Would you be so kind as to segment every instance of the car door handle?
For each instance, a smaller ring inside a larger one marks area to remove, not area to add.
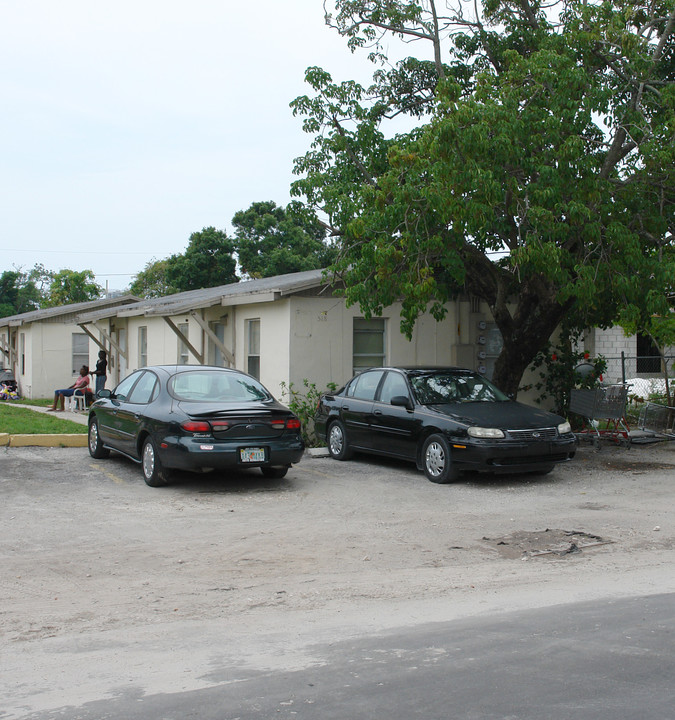
[[[383,414],[384,413],[380,410],[375,410],[374,413],[374,415],[378,416],[382,416]]]

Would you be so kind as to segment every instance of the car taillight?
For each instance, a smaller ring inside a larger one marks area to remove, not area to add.
[[[211,431],[211,426],[208,422],[204,421],[186,421],[181,424],[182,429],[187,432],[196,433],[206,433]]]
[[[276,430],[281,430],[285,429],[296,430],[300,429],[301,425],[300,421],[296,418],[291,418],[284,420],[283,419],[277,420],[273,420],[271,423],[271,427]]]

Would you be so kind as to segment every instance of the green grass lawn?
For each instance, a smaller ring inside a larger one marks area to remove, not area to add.
[[[58,415],[44,414],[24,408],[16,407],[7,402],[0,402],[0,433],[19,434],[87,434],[87,426],[62,418]]]
[[[37,398],[35,399],[21,398],[19,402],[25,405],[30,405],[42,407],[50,407],[53,402],[53,398]]]

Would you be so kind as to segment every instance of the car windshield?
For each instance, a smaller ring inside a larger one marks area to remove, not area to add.
[[[201,402],[251,402],[271,399],[270,394],[260,383],[251,377],[243,374],[212,370],[198,370],[191,372],[184,372],[174,375],[169,382],[169,391],[177,400]]]
[[[410,376],[410,381],[418,401],[423,405],[450,403],[481,402],[498,402],[507,401],[509,398],[484,377],[478,374],[462,373],[455,373],[450,370]]]

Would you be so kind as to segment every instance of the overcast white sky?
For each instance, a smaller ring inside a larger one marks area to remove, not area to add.
[[[310,140],[288,107],[291,100],[310,91],[303,78],[306,67],[316,64],[331,72],[336,80],[355,78],[366,82],[374,68],[364,54],[352,56],[342,38],[324,25],[322,0],[113,0],[0,0],[0,93],[4,104],[0,119],[0,272],[17,266],[27,270],[39,262],[49,269],[93,269],[98,283],[112,290],[125,288],[148,261],[184,251],[191,233],[209,225],[229,231],[233,213],[263,199],[287,204],[293,159],[308,150]]]

